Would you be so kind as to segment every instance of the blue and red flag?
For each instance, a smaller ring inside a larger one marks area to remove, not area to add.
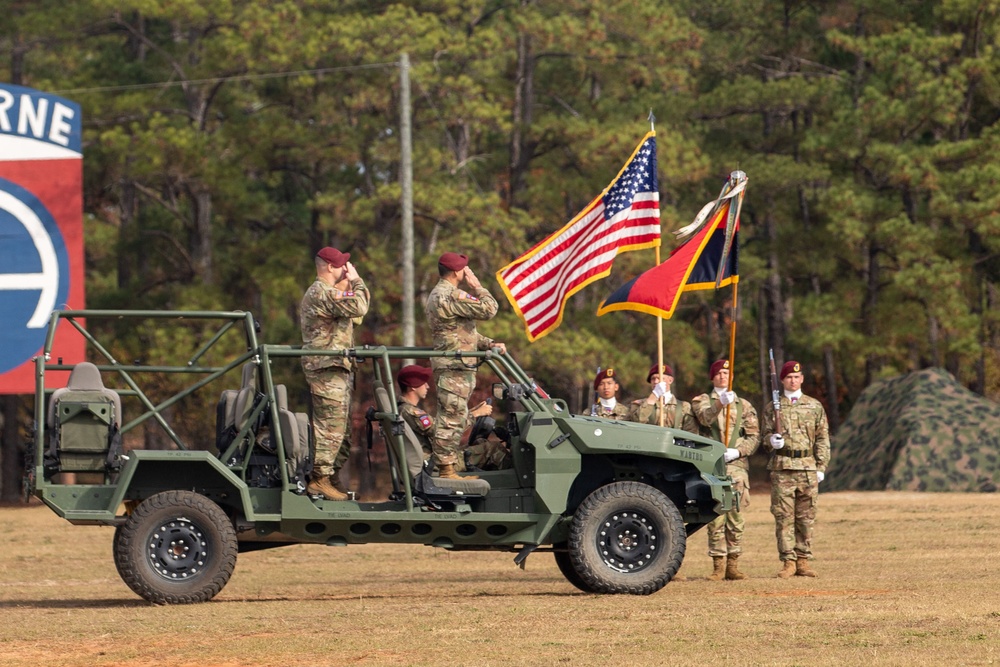
[[[747,177],[741,172],[734,172],[718,199],[706,205],[693,224],[678,231],[676,235],[689,238],[672,251],[667,260],[623,285],[605,300],[596,313],[602,315],[614,311],[639,311],[669,319],[674,313],[681,294],[690,291],[716,289],[738,282],[738,248],[739,214]]]

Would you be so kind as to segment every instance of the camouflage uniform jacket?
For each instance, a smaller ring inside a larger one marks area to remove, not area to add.
[[[605,408],[598,402],[592,405],[590,409],[582,415],[584,416],[596,416],[614,420],[627,421],[629,416],[629,407],[617,400],[614,409],[609,410]]]
[[[680,401],[681,415],[680,424],[676,424],[678,399],[672,394],[670,400],[665,403],[664,420],[664,427],[683,429],[695,434],[700,434],[699,425],[693,413],[691,405],[688,401]],[[652,404],[647,403],[645,399],[640,399],[632,402],[629,412],[628,421],[655,425],[659,425],[659,402]]]
[[[729,418],[730,443],[725,443],[727,447],[736,448],[740,453],[740,457],[726,466],[749,471],[748,458],[757,451],[760,444],[760,429],[756,411],[747,400],[739,398],[740,409],[735,404],[731,406]],[[725,408],[719,400],[715,389],[709,394],[702,394],[692,400],[692,409],[702,429],[702,434],[722,441],[725,436]]]
[[[769,454],[768,470],[779,471],[817,470],[825,472],[830,459],[830,442],[827,416],[821,402],[804,394],[794,404],[784,395],[780,396],[781,430],[786,445],[781,450],[773,450],[770,446],[770,436],[776,432],[773,404],[769,402],[764,406],[762,432],[764,441]],[[802,454],[798,459],[787,455],[793,452]]]
[[[304,349],[332,350],[354,347],[353,318],[364,316],[368,311],[370,295],[362,279],[352,280],[350,290],[342,291],[320,280],[316,280],[307,290],[300,304],[299,316]],[[315,371],[333,367],[342,368],[351,371],[355,362],[346,357],[324,356],[302,356],[302,366],[307,371]]]
[[[478,333],[476,327],[476,320],[489,320],[497,314],[498,303],[486,289],[481,287],[471,294],[459,289],[446,280],[442,278],[428,296],[425,306],[426,315],[432,334],[435,350],[456,351],[488,350],[494,341]],[[474,370],[475,365],[458,358],[433,358],[432,367],[435,371],[452,369],[465,371]]]
[[[428,413],[418,406],[411,404],[404,400],[400,399],[397,403],[400,415],[410,426],[429,455],[430,449],[430,442],[433,436],[434,430],[434,419]],[[467,423],[467,427],[472,425],[476,418],[470,414]]]

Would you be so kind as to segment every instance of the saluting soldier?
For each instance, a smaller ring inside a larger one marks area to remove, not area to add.
[[[764,409],[762,432],[770,450],[768,466],[771,482],[771,511],[775,518],[777,546],[783,568],[777,575],[780,579],[795,576],[817,577],[809,562],[813,557],[811,545],[817,508],[818,486],[823,480],[830,458],[830,446],[828,422],[824,407],[819,401],[802,393],[801,386],[804,378],[801,365],[796,361],[787,361],[779,374],[784,389],[779,399],[780,411],[780,434],[776,426],[773,403],[768,402]]]
[[[350,415],[354,362],[347,356],[303,356],[301,362],[312,394],[315,449],[311,479],[307,486],[307,494],[321,496],[329,500],[345,500],[349,497],[340,488],[339,472],[350,456],[351,440]],[[353,347],[355,319],[367,314],[370,300],[369,292],[350,260],[350,255],[332,247],[324,247],[315,255],[316,279],[304,294],[298,311],[304,349],[341,350]]]
[[[588,412],[583,413],[587,416],[596,416],[616,420],[627,420],[629,415],[629,408],[618,401],[616,395],[620,388],[617,379],[617,374],[614,368],[607,368],[597,373],[593,384],[597,399]]]
[[[738,561],[742,551],[742,541],[745,525],[741,509],[749,505],[749,466],[748,459],[759,447],[759,425],[756,411],[748,401],[738,398],[735,392],[729,389],[730,360],[717,360],[710,366],[709,375],[714,388],[708,393],[702,394],[692,400],[692,409],[705,434],[721,442],[725,436],[726,405],[729,405],[729,439],[725,450],[726,471],[732,478],[737,501],[730,511],[716,517],[707,527],[709,554],[713,560],[713,572],[708,578],[712,580],[740,580],[748,577],[738,569]]]
[[[671,366],[665,364],[659,368],[654,363],[647,375],[647,381],[651,386],[651,392],[646,398],[633,401],[629,411],[628,420],[633,422],[660,425],[660,409],[664,411],[663,426],[681,429],[698,434],[700,429],[689,402],[679,400],[671,391],[674,380],[674,373]]]
[[[492,319],[498,311],[497,300],[483,287],[468,264],[468,256],[448,251],[440,256],[438,264],[440,280],[429,295],[425,304],[426,316],[431,329],[435,350],[466,352],[496,348],[503,354],[506,346],[478,333],[475,322]],[[476,360],[457,357],[439,357],[431,360],[436,383],[438,407],[433,442],[433,455],[441,478],[461,479],[456,471],[461,437],[468,424],[468,400],[475,387]],[[469,291],[458,288],[462,283]],[[467,474],[465,478],[476,478]]]

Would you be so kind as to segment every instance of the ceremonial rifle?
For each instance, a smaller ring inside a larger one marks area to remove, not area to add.
[[[780,401],[779,384],[775,367],[773,349],[769,349],[769,359],[772,394],[772,403],[775,415],[775,432],[781,436],[780,407]]]
[[[594,393],[594,397],[591,409],[591,416],[597,416],[597,405],[599,400],[599,396],[597,388],[595,386]],[[600,365],[598,365],[595,377],[600,374],[602,369]]]

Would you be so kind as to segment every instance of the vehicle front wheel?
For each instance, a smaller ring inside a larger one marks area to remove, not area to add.
[[[685,528],[679,511],[667,496],[652,486],[637,482],[617,482],[599,488],[590,494],[577,509],[570,528],[569,553],[575,571],[591,590],[600,593],[648,595],[657,591],[669,582],[681,566],[686,546]]]
[[[202,495],[187,491],[167,491],[152,496],[141,503],[114,536],[114,560],[120,575],[129,588],[148,601],[158,604],[181,604],[207,601],[219,593],[226,584],[234,571],[238,549],[236,534],[232,523],[220,507]]]

